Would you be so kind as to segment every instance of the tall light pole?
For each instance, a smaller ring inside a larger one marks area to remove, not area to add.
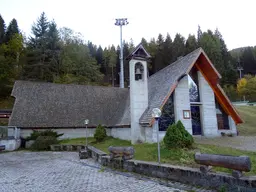
[[[125,25],[129,24],[129,21],[128,23],[127,18],[118,18],[120,19],[116,19],[115,25],[120,26],[120,88],[124,88],[124,77],[123,62],[123,49],[122,34],[122,26]]]
[[[241,73],[243,69],[240,65],[238,68],[237,66],[237,71],[238,69],[240,76],[240,80],[242,77],[242,73]]]
[[[238,65],[237,69],[239,72],[239,76],[241,80],[242,77],[242,73],[241,73],[243,69],[242,65],[241,67],[240,59],[238,57]]]

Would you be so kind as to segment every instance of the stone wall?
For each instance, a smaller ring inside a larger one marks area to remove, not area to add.
[[[153,162],[148,162],[136,160],[130,160],[124,161],[120,159],[112,159],[103,152],[97,152],[100,150],[95,150],[93,149],[94,153],[98,153],[92,157],[102,165],[105,166],[116,169],[120,169],[124,171],[134,172],[137,173],[153,177],[170,180],[192,185],[205,187],[209,188],[218,189],[222,186],[226,186],[229,191],[246,191],[251,192],[256,190],[256,176],[246,177],[242,177],[237,179],[228,174],[223,173],[219,173],[209,172],[205,174],[201,172],[198,168],[193,168],[177,166],[166,164],[160,164]],[[87,149],[91,150],[90,148]]]

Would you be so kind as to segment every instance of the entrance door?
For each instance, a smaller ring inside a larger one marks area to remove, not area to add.
[[[200,106],[191,106],[191,111],[192,125],[192,129],[193,135],[201,135],[202,131],[201,130],[200,112]]]

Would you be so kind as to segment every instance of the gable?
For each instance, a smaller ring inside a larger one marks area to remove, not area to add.
[[[150,55],[145,49],[142,45],[141,42],[133,51],[133,52],[128,55],[126,59],[126,60],[130,60],[131,58],[135,58],[139,59],[140,58],[147,59],[151,57]]]
[[[208,83],[211,87],[219,102],[222,106],[227,114],[228,114],[232,117],[236,124],[242,123],[243,121],[222,89],[219,84],[219,80],[221,76],[215,68],[201,47],[178,60],[161,70],[156,73],[149,78],[149,106],[140,119],[140,123],[147,125],[152,125],[154,121],[151,116],[151,112],[153,108],[158,108],[162,109],[169,97],[177,86],[180,79],[189,73],[193,66],[194,66],[201,72]]]

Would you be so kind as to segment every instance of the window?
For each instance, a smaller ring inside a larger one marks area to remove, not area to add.
[[[189,90],[190,102],[200,102],[199,92],[198,79],[197,69],[196,68],[192,68],[188,76]]]
[[[159,130],[162,131],[166,131],[169,125],[173,124],[174,123],[175,123],[174,105],[174,102],[173,93],[168,99],[164,106],[162,110],[162,114],[160,119],[159,120]]]
[[[215,97],[216,111],[217,120],[218,126],[218,128],[219,130],[228,129],[226,130],[230,129],[229,125],[229,121],[228,116],[219,103]]]
[[[183,110],[183,118],[186,119],[190,119],[191,118],[190,115],[190,110]]]

